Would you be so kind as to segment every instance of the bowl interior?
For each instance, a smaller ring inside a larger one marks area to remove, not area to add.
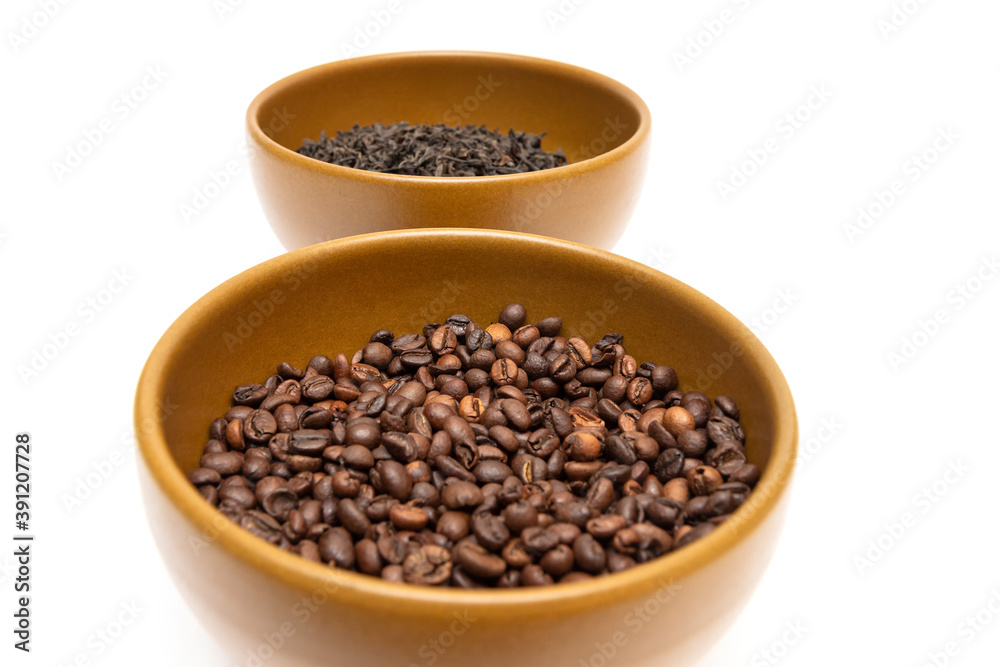
[[[324,129],[329,137],[354,126],[405,121],[412,123],[481,124],[504,133],[511,129],[539,134],[545,132],[542,147],[550,152],[561,148],[571,163],[599,155],[620,146],[636,133],[643,119],[642,103],[632,91],[606,77],[569,65],[531,58],[498,54],[456,53],[414,53],[357,58],[312,68],[276,83],[262,93],[255,119],[260,128],[281,146],[295,151],[306,137],[316,141]]]
[[[518,300],[526,305],[530,322],[553,314],[564,317],[563,335],[582,334],[592,343],[609,330],[624,333],[626,348],[639,360],[670,364],[676,368],[683,388],[731,395],[740,406],[751,460],[765,469],[779,444],[785,466],[793,446],[794,412],[785,382],[770,356],[746,328],[718,305],[686,285],[642,265],[602,251],[530,235],[463,230],[426,230],[370,235],[321,244],[276,258],[223,284],[192,307],[164,337],[165,355],[154,355],[158,380],[157,398],[172,407],[155,429],[162,434],[174,462],[185,472],[197,466],[210,421],[226,411],[234,386],[250,381],[261,382],[284,360],[302,368],[314,354],[352,353],[367,342],[372,331],[385,326],[398,335],[462,311],[483,325],[493,322],[503,304]],[[140,390],[140,414],[145,399]]]

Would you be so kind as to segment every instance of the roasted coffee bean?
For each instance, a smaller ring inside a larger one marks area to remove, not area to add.
[[[740,411],[735,401],[730,396],[721,395],[716,397],[715,401],[715,405],[719,407],[726,416],[734,420],[739,420],[740,416]]]
[[[324,532],[318,543],[319,554],[323,561],[344,569],[349,569],[353,567],[356,557],[355,548],[350,533],[343,527],[333,527]]]
[[[438,532],[453,542],[457,542],[468,535],[470,530],[470,516],[467,512],[449,510],[442,513],[438,519],[436,527]]]
[[[375,465],[373,454],[368,448],[361,445],[349,445],[344,450],[341,456],[343,463],[350,468],[361,470],[367,470],[371,468]]]
[[[285,485],[274,489],[262,496],[258,491],[258,497],[265,512],[281,521],[285,521],[292,510],[296,508],[298,501],[297,495]]]
[[[213,470],[223,477],[227,477],[239,473],[242,469],[244,457],[240,452],[226,452],[224,453],[212,453],[204,455],[201,459],[200,464],[202,468],[207,468]]]
[[[681,548],[711,533],[715,526],[710,523],[702,523],[685,532],[682,536],[678,538],[675,544],[675,548]]]
[[[497,386],[512,384],[516,381],[518,370],[516,363],[510,359],[498,359],[492,364],[490,372],[491,378]]]
[[[741,467],[734,472],[730,474],[728,478],[730,482],[739,482],[751,487],[756,485],[760,478],[760,470],[754,464],[748,463],[744,463]]]
[[[646,505],[645,510],[646,517],[649,521],[658,526],[665,529],[672,530],[677,524],[682,516],[684,505],[683,501],[682,503],[666,497],[661,498],[656,498],[651,502]]]
[[[688,410],[680,406],[675,406],[667,409],[663,417],[664,424],[667,429],[676,439],[683,431],[692,430],[696,427],[694,418]]]
[[[545,586],[554,584],[553,578],[544,571],[540,565],[532,564],[524,567],[521,577],[521,584],[526,587]]]
[[[412,479],[406,468],[398,461],[391,459],[377,462],[371,474],[372,483],[377,491],[383,492],[400,501],[405,501],[409,496],[413,487]]]
[[[499,317],[499,322],[505,326],[510,330],[515,330],[519,328],[524,324],[527,314],[525,307],[518,303],[512,303],[504,307],[501,311]]]
[[[513,475],[513,473],[510,467],[498,460],[481,460],[472,471],[478,482],[482,484],[491,483],[502,483],[504,480]]]
[[[472,515],[471,528],[473,533],[481,545],[492,551],[499,551],[509,541],[511,534],[509,529],[501,517],[482,513],[477,513]]]
[[[573,550],[576,565],[585,572],[592,574],[598,574],[605,569],[607,557],[606,553],[603,548],[590,533],[583,533],[573,542]]]
[[[618,435],[609,435],[606,441],[605,450],[606,456],[610,459],[626,465],[633,465],[638,459],[635,449],[628,440]]]
[[[672,479],[681,475],[684,462],[684,454],[678,449],[672,448],[661,452],[652,468],[653,473],[661,483],[666,483]]]
[[[253,509],[257,503],[254,493],[251,489],[245,486],[239,486],[233,485],[228,487],[224,486],[220,487],[218,491],[218,499],[225,501],[227,500],[235,502],[247,509]]]
[[[520,500],[507,506],[504,511],[504,520],[510,531],[515,534],[520,534],[524,529],[536,525],[538,520],[538,511],[532,504],[524,500]]]
[[[526,552],[536,558],[540,557],[561,542],[556,532],[539,526],[532,526],[524,529],[521,533],[520,539]]]
[[[427,525],[430,518],[427,513],[423,508],[407,504],[394,504],[389,511],[389,518],[392,524],[401,530],[420,531]]]
[[[222,477],[219,471],[215,469],[202,467],[192,470],[187,476],[189,481],[196,486],[209,485],[217,485],[221,482]]]
[[[689,471],[686,476],[691,493],[697,496],[706,495],[711,495],[723,482],[723,477],[714,467],[701,465]]]
[[[706,432],[709,440],[714,444],[719,445],[724,442],[733,441],[740,443],[744,441],[744,433],[738,422],[730,417],[723,416],[708,420],[706,427]]]
[[[466,572],[475,577],[486,579],[492,579],[498,577],[506,571],[507,564],[501,557],[491,553],[479,545],[472,542],[461,542],[454,548],[454,558],[456,563]]]
[[[727,477],[742,468],[747,461],[746,452],[742,445],[736,441],[730,440],[719,443],[709,454],[707,462],[711,465],[718,469],[721,474]]]
[[[599,539],[604,540],[609,539],[628,525],[628,521],[624,516],[612,514],[608,514],[593,518],[588,521],[586,525],[587,532]]]
[[[559,578],[568,573],[572,570],[575,564],[575,557],[574,550],[569,546],[565,544],[559,544],[540,558],[539,564],[545,573],[555,578]]]
[[[441,496],[444,505],[453,510],[464,508],[473,508],[481,504],[484,500],[484,496],[481,489],[474,482],[458,481],[447,485],[442,489]]]
[[[424,545],[406,557],[403,563],[403,579],[408,583],[420,585],[440,585],[448,581],[452,574],[453,564],[450,552],[446,548],[436,545]]]
[[[381,444],[394,459],[403,463],[408,463],[414,461],[418,455],[417,446],[412,436],[398,431],[391,431],[381,434]]]
[[[707,436],[705,430],[700,429],[690,430],[682,431],[676,440],[676,446],[688,457],[697,458],[704,455],[709,445]]]
[[[236,405],[254,407],[258,407],[263,400],[268,396],[268,389],[262,385],[255,384],[243,385],[239,387],[234,391],[232,399]]]
[[[599,512],[606,510],[615,501],[615,496],[614,483],[607,477],[599,477],[594,480],[588,490],[586,497],[587,504]],[[629,470],[627,466],[623,466],[626,478]]]
[[[568,455],[575,461],[592,461],[596,459],[601,455],[603,448],[603,444],[596,436],[589,432],[585,431],[575,431],[566,438],[566,444],[568,447]]]
[[[551,317],[529,326],[524,307],[513,303],[486,329],[460,313],[425,327],[423,335],[377,330],[354,355],[314,356],[304,372],[285,362],[262,383],[237,386],[225,418],[212,421],[200,466],[189,474],[189,482],[227,517],[265,539],[304,558],[394,581],[465,588],[529,586],[577,581],[630,568],[685,545],[711,531],[745,503],[761,472],[748,462],[738,408],[732,398],[678,390],[678,376],[670,366],[638,361],[625,350],[622,334],[609,333],[591,347],[582,336],[560,337],[561,319]]]
[[[262,512],[255,510],[251,510],[243,514],[239,521],[241,527],[253,534],[273,544],[279,544],[282,535],[281,528],[281,524],[272,517]]]

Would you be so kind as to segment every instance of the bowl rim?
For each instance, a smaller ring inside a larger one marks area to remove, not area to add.
[[[260,148],[277,158],[288,161],[297,166],[340,177],[366,182],[408,184],[417,187],[431,186],[468,187],[472,184],[486,184],[501,180],[528,179],[549,179],[555,174],[560,178],[572,178],[586,172],[618,161],[641,147],[650,133],[651,114],[647,105],[637,93],[617,80],[589,69],[555,60],[500,52],[461,50],[427,50],[392,52],[347,58],[318,65],[293,73],[273,83],[256,95],[246,110],[246,129],[251,140]],[[610,90],[631,105],[639,116],[638,128],[621,145],[597,155],[555,168],[523,173],[465,177],[425,176],[382,173],[332,164],[302,155],[279,144],[260,125],[258,118],[261,110],[269,105],[274,96],[317,77],[340,69],[380,65],[409,60],[451,61],[463,58],[475,58],[499,61],[541,68],[556,75],[588,81]]]
[[[796,460],[798,435],[797,417],[790,389],[775,360],[753,333],[737,318],[721,306],[683,282],[636,261],[580,244],[526,233],[473,229],[434,228],[371,233],[329,241],[288,252],[263,262],[216,286],[182,313],[156,343],[142,371],[135,395],[134,418],[140,461],[165,497],[201,535],[215,530],[214,543],[265,576],[303,592],[325,590],[330,599],[385,611],[398,611],[401,604],[420,604],[427,613],[450,614],[456,609],[474,610],[479,615],[495,617],[518,608],[523,615],[540,605],[562,604],[577,609],[598,607],[610,598],[634,598],[685,577],[709,565],[753,533],[787,494]],[[411,245],[421,239],[443,240],[476,237],[489,244],[501,242],[542,246],[555,251],[586,255],[658,282],[664,282],[706,311],[707,315],[737,330],[746,350],[742,357],[754,363],[769,382],[762,388],[779,408],[770,459],[749,499],[729,519],[739,522],[740,529],[716,530],[685,548],[622,572],[585,581],[533,588],[464,590],[393,583],[372,576],[308,561],[262,540],[232,523],[202,498],[170,454],[159,416],[160,401],[175,350],[186,340],[189,330],[229,298],[229,294],[306,262],[327,260],[341,252],[375,249],[385,243]]]

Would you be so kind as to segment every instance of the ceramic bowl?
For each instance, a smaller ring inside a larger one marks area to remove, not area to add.
[[[773,554],[783,522],[797,444],[796,414],[789,388],[773,358],[745,326],[706,296],[664,274],[610,253],[554,239],[507,232],[437,229],[380,233],[318,244],[277,257],[232,278],[203,297],[178,318],[152,351],[138,385],[135,410],[142,492],[152,533],[179,591],[208,631],[242,664],[302,666],[329,665],[476,667],[598,665],[608,651],[623,665],[690,664],[710,648],[739,614]],[[629,352],[639,359],[674,365],[683,388],[733,396],[741,408],[749,456],[764,471],[755,492],[728,522],[692,545],[622,573],[582,582],[533,589],[464,591],[397,584],[313,563],[266,543],[228,521],[187,482],[185,473],[197,466],[211,420],[226,412],[234,386],[270,375],[280,360],[303,367],[314,354],[351,353],[367,342],[372,331],[386,326],[398,334],[461,311],[486,325],[509,300],[525,303],[531,322],[556,313],[564,317],[564,335],[581,334],[592,342],[608,331],[623,332]]]
[[[561,238],[610,249],[621,235],[638,199],[645,174],[650,142],[650,114],[645,104],[632,90],[605,76],[563,63],[515,55],[467,52],[412,52],[352,58],[307,69],[280,80],[263,91],[252,101],[246,116],[253,177],[265,214],[281,242],[289,249],[351,235],[408,228],[467,227],[521,231]],[[547,150],[562,149],[570,163],[563,167],[531,173],[482,177],[430,177],[383,174],[329,164],[295,153],[305,138],[316,140],[324,129],[330,137],[355,125],[402,122],[485,125],[491,129],[546,133],[542,146]]]

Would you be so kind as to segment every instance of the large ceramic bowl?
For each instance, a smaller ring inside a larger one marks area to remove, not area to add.
[[[471,52],[413,52],[354,58],[322,65],[285,77],[256,96],[247,112],[248,141],[252,150],[251,170],[264,211],[281,242],[290,249],[349,235],[406,228],[471,227],[531,232],[610,249],[620,237],[636,203],[644,179],[650,143],[649,109],[632,90],[605,76],[567,64],[522,56]],[[562,148],[570,163],[564,167],[531,173],[483,177],[431,177],[384,174],[328,164],[296,153],[305,138],[316,140],[324,129],[331,136],[356,125],[400,123],[482,124],[492,129],[547,133],[541,146],[549,151]]]
[[[205,627],[241,662],[266,656],[260,664],[311,667],[319,665],[368,666],[556,667],[605,664],[609,651],[622,666],[688,665],[709,649],[739,614],[769,562],[781,532],[796,451],[796,415],[790,391],[776,363],[760,343],[736,318],[696,290],[648,267],[600,250],[531,235],[470,230],[421,230],[368,235],[320,244],[285,254],[246,271],[211,291],[179,317],[152,351],[138,386],[135,411],[143,495],[152,533],[180,592]],[[233,387],[250,378],[266,378],[283,359],[302,366],[315,354],[357,350],[381,326],[402,334],[459,311],[487,324],[509,300],[525,303],[531,319],[561,313],[566,334],[579,333],[594,341],[607,331],[623,332],[628,349],[638,359],[674,365],[683,388],[730,394],[740,404],[750,459],[764,470],[749,500],[726,523],[700,541],[657,560],[611,576],[539,589],[462,591],[405,585],[312,563],[260,540],[227,520],[186,481],[185,473],[197,466],[210,421],[227,409]]]

